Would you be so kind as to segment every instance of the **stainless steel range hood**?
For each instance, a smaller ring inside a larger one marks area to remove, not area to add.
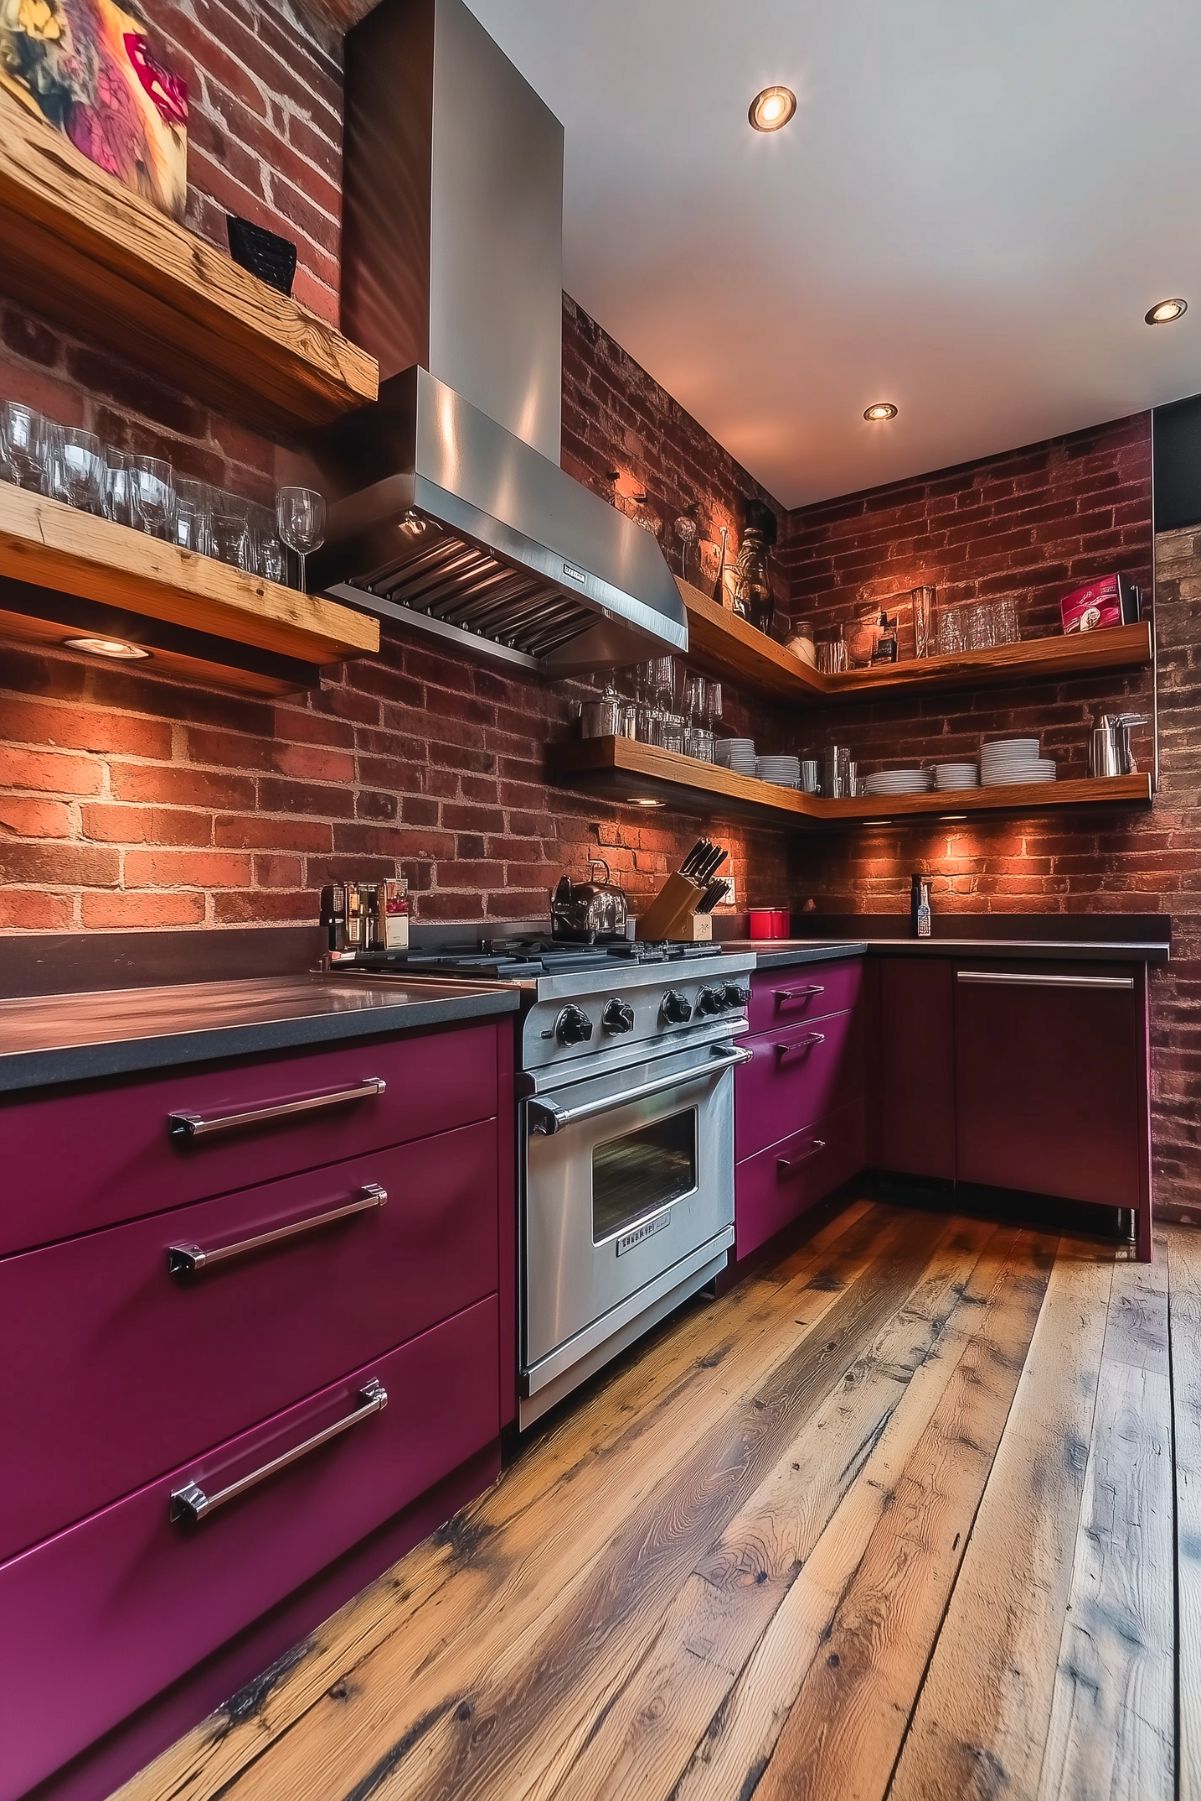
[[[562,289],[561,274],[562,128],[460,0],[385,0],[346,40],[346,149],[343,312],[346,330],[379,358],[384,376],[379,403],[348,417],[312,447],[332,506],[327,544],[309,562],[315,583],[349,603],[412,625],[472,652],[551,676],[588,672],[687,647],[687,625],[678,590],[655,539],[559,467]]]

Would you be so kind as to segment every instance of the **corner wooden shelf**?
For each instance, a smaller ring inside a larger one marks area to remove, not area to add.
[[[1148,774],[1103,779],[1081,779],[999,788],[982,788],[889,798],[875,796],[837,801],[803,794],[625,738],[609,737],[574,740],[552,746],[548,752],[548,773],[559,784],[604,793],[618,801],[655,800],[678,811],[745,818],[768,826],[818,829],[872,823],[996,813],[1028,812],[1086,806],[1151,803],[1151,786]]]
[[[909,695],[929,691],[989,686],[1031,678],[1062,679],[1089,672],[1149,666],[1153,658],[1149,621],[1077,635],[1027,640],[993,648],[825,675],[800,662],[790,652],[690,585],[678,582],[688,618],[691,659],[715,675],[773,698],[815,704]]]
[[[0,93],[0,263],[5,291],[71,328],[109,345],[201,398],[228,408],[256,424],[318,424],[374,399],[378,392],[378,366],[373,358],[294,300],[277,292],[97,168],[66,140],[7,93]]]
[[[286,692],[308,678],[313,668],[379,650],[379,621],[338,603],[263,580],[145,534],[7,484],[0,484],[0,634],[29,641],[58,642],[71,635],[117,635],[154,642],[154,667],[266,693]],[[249,668],[231,672],[219,656],[223,645],[239,646],[252,653]],[[155,621],[166,632],[138,633],[137,621]],[[270,658],[287,659],[292,672],[272,668]],[[91,603],[93,611],[80,613],[77,602]]]

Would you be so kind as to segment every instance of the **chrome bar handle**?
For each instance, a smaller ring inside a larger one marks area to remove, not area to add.
[[[379,1184],[363,1185],[355,1199],[340,1206],[307,1216],[248,1238],[205,1249],[193,1244],[176,1244],[167,1248],[168,1274],[177,1277],[193,1276],[204,1270],[365,1212],[383,1207],[388,1199],[387,1190]]]
[[[534,1097],[528,1102],[530,1135],[550,1136],[570,1125],[664,1091],[710,1077],[714,1074],[750,1061],[753,1053],[746,1049],[736,1048],[724,1053],[715,1053],[710,1062],[628,1088],[621,1093],[567,1108],[548,1097]]]
[[[776,1054],[782,1056],[796,1051],[809,1049],[814,1046],[825,1042],[826,1034],[817,1032],[790,1043],[777,1043],[774,1047]]]
[[[788,1174],[799,1168],[815,1155],[827,1147],[827,1141],[817,1138],[810,1140],[810,1149],[804,1153],[801,1157],[792,1159],[781,1157],[777,1158],[777,1168],[781,1173]]]
[[[378,1379],[373,1379],[358,1391],[356,1410],[212,1495],[196,1482],[187,1483],[170,1495],[170,1519],[177,1522],[199,1522],[227,1504],[383,1409],[388,1401],[387,1391]]]
[[[782,1001],[811,997],[825,993],[825,987],[821,985],[810,985],[799,988],[777,989],[773,991],[775,1000]]]
[[[271,1103],[231,1113],[207,1116],[189,1111],[172,1112],[167,1116],[171,1137],[188,1140],[229,1132],[271,1121],[326,1109],[382,1095],[387,1087],[383,1078],[368,1078],[352,1086],[328,1090],[293,1099]]]
[[[1131,990],[1134,986],[1134,978],[1128,975],[1118,976],[1043,974],[1018,972],[958,970],[956,979],[962,983],[1068,988],[1108,989]]]

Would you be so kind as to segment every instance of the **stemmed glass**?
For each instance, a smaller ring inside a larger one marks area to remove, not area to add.
[[[307,555],[325,543],[326,503],[323,495],[313,490],[298,486],[284,486],[279,489],[276,501],[276,517],[280,540],[298,555],[300,566],[300,591],[306,592],[306,571]]]
[[[0,405],[0,453],[16,484],[20,487],[43,493],[49,490],[48,449],[52,435],[43,416],[21,403],[6,401]]]

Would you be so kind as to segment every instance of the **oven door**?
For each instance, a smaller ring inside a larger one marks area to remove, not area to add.
[[[726,1043],[691,1049],[557,1088],[524,1101],[521,1124],[525,1143],[523,1361],[526,1393],[533,1395],[631,1323],[695,1270],[705,1268],[731,1244],[734,1213],[733,1068],[751,1054]]]

